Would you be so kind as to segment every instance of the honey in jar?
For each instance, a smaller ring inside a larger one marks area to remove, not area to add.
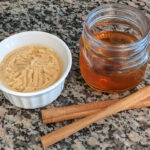
[[[80,41],[80,67],[81,73],[87,84],[93,88],[101,91],[112,92],[118,92],[128,90],[135,87],[141,82],[144,75],[147,63],[148,57],[148,50],[149,30],[147,18],[139,11],[136,9],[128,6],[118,5],[113,5],[109,6],[105,5],[107,6],[99,7],[91,12],[90,12],[85,21],[83,30]]]

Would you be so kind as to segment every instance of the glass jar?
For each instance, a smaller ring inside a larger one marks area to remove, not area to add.
[[[102,91],[111,92],[118,92],[128,90],[138,85],[141,81],[144,75],[149,55],[149,37],[150,25],[146,16],[141,12],[133,7],[115,4],[116,5],[105,5],[97,8],[90,12],[86,18],[84,23],[83,30],[80,40],[80,69],[81,73],[87,84],[95,89]]]

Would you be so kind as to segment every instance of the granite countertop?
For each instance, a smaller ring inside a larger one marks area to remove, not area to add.
[[[32,30],[44,31],[58,36],[67,43],[72,53],[73,59],[73,63],[71,71],[65,83],[65,87],[60,97],[55,101],[44,108],[31,110],[27,110],[15,107],[8,100],[7,101],[0,90],[0,150],[22,150],[26,149],[30,150],[33,149],[38,150],[42,149],[40,139],[40,137],[48,133],[66,125],[74,121],[74,120],[44,125],[41,119],[41,109],[64,106],[102,100],[122,98],[136,91],[145,86],[150,84],[150,63],[148,65],[145,78],[141,84],[137,87],[135,89],[118,94],[99,93],[89,88],[81,76],[79,69],[79,40],[82,29],[82,24],[85,17],[89,11],[98,6],[108,3],[107,0],[52,0],[0,0],[0,41],[15,33]],[[55,144],[45,149],[54,150],[150,150],[150,108],[144,108],[133,110],[125,111],[112,116],[106,119],[98,121],[90,126]],[[150,2],[147,0],[134,0],[121,2],[121,0],[109,0],[110,3],[122,3],[136,7],[140,9],[150,18]]]

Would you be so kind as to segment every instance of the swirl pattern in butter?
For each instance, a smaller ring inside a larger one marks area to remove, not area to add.
[[[61,75],[62,71],[62,66],[63,68],[62,62],[58,54],[53,50],[47,47],[43,47],[38,45],[32,45],[30,46],[26,46],[18,48],[12,51],[7,55],[4,58],[0,65],[0,81],[1,81],[3,85],[12,90],[20,92],[31,92],[36,91],[47,88],[53,84],[58,80]]]

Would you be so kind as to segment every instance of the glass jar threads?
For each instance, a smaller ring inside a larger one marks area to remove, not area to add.
[[[102,91],[111,92],[118,92],[127,90],[133,88],[138,85],[141,81],[144,75],[148,59],[149,53],[148,49],[149,43],[149,37],[150,25],[146,16],[141,12],[133,7],[115,4],[116,5],[105,5],[97,8],[91,11],[86,18],[84,23],[83,30],[80,40],[80,67],[81,73],[87,84],[95,89]]]

